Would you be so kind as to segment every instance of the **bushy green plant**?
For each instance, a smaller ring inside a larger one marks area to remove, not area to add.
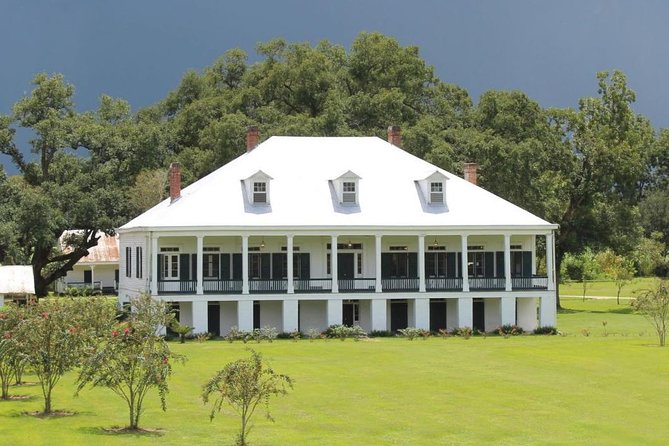
[[[330,338],[337,338],[343,341],[347,338],[353,338],[354,340],[358,340],[367,336],[367,334],[361,327],[357,326],[353,326],[351,327],[343,325],[332,325],[326,330],[325,335]]]
[[[173,319],[169,326],[172,331],[178,335],[181,343],[185,343],[186,337],[189,334],[195,329],[187,325],[181,323],[175,319]]]
[[[409,327],[403,329],[399,329],[398,331],[401,336],[406,337],[409,341],[413,340],[417,337],[423,337],[423,339],[427,339],[431,334],[429,331],[421,328]]]
[[[451,333],[452,335],[464,338],[465,339],[469,339],[474,333],[473,329],[470,327],[460,327],[452,330]]]
[[[556,327],[552,326],[541,326],[534,329],[533,333],[537,335],[557,335],[558,331]]]
[[[21,351],[21,345],[20,340],[17,336],[17,329],[20,323],[24,318],[24,308],[14,304],[7,304],[0,312],[0,377],[1,391],[0,398],[5,400],[9,398],[9,387],[11,382],[16,376],[16,372],[17,362],[22,363],[25,361]]]
[[[368,336],[371,337],[395,337],[396,335],[394,332],[386,330],[373,330],[369,332]]]
[[[307,335],[310,341],[312,341],[321,337],[321,333],[319,330],[312,328],[311,328],[307,331]]]
[[[497,328],[497,333],[502,336],[506,337],[511,336],[515,336],[523,334],[524,330],[520,327],[516,325],[512,324],[506,324]]]
[[[664,346],[666,337],[667,326],[669,323],[669,281],[665,279],[658,280],[652,288],[641,293],[637,297],[632,303],[633,309],[647,318],[653,325],[658,336],[660,346]]]

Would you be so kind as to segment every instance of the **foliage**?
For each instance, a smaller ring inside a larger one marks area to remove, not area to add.
[[[469,339],[474,333],[473,329],[470,327],[459,327],[452,330],[451,335],[461,337],[465,339]]]
[[[262,356],[251,349],[251,357],[229,363],[204,385],[202,391],[202,399],[206,405],[213,397],[213,407],[210,413],[210,421],[214,418],[217,412],[221,411],[224,404],[230,405],[239,415],[241,419],[241,427],[237,439],[237,444],[241,446],[247,445],[247,438],[251,427],[250,422],[258,405],[264,402],[267,418],[273,421],[269,411],[269,401],[271,397],[287,394],[289,388],[293,388],[293,380],[287,375],[278,374],[262,360]]]
[[[636,267],[640,275],[645,276],[650,276],[654,274],[661,268],[666,268],[666,247],[662,241],[662,233],[652,233],[650,237],[643,237],[634,251],[633,255]]]
[[[512,324],[506,324],[497,328],[497,333],[502,336],[507,337],[520,335],[524,333],[524,330],[520,327],[516,325]]]
[[[161,327],[170,326],[173,317],[168,306],[165,302],[152,299],[149,295],[143,295],[130,301],[132,309],[127,320],[107,330],[100,344],[84,363],[77,381],[77,393],[89,384],[93,387],[104,387],[109,389],[126,402],[129,412],[129,423],[128,428],[134,430],[139,429],[139,423],[145,398],[151,389],[157,389],[163,411],[166,410],[166,396],[169,390],[167,381],[172,372],[172,362],[185,360],[182,356],[172,353],[167,342],[159,334]]]
[[[52,391],[65,373],[80,365],[95,347],[99,339],[113,322],[115,313],[113,305],[108,301],[100,298],[80,299],[44,299],[27,307],[23,318],[18,325],[16,335],[20,341],[20,350],[27,364],[39,380],[44,400],[43,414],[47,415],[52,413]]]
[[[605,274],[615,282],[617,291],[616,298],[618,305],[620,302],[620,294],[623,288],[633,280],[636,270],[632,260],[616,254],[611,250],[609,249],[597,255],[597,260]]]
[[[169,325],[169,327],[172,331],[178,335],[181,343],[185,343],[186,336],[194,330],[194,328],[184,324],[182,324],[174,318]]]
[[[393,332],[388,330],[373,330],[369,332],[368,336],[371,337],[393,337],[397,334]]]
[[[279,337],[284,338],[294,338],[294,334],[291,333],[287,334],[279,334],[276,328],[270,326],[266,326],[250,331],[239,330],[237,326],[232,326],[225,339],[232,343],[236,340],[240,340],[245,343],[252,339],[259,343],[265,340],[271,343],[272,342]]]
[[[9,386],[16,376],[16,368],[21,367],[24,360],[21,350],[21,344],[18,336],[17,330],[20,323],[24,318],[24,308],[13,304],[6,304],[0,311],[0,376],[1,392],[0,397],[4,400],[9,399]]]
[[[541,326],[539,327],[538,327],[533,330],[533,334],[540,335],[557,335],[558,331],[556,327],[552,326]]]
[[[421,328],[410,327],[406,327],[408,328],[398,330],[399,334],[404,337],[406,337],[409,341],[413,340],[417,337],[422,337],[424,340],[431,335],[429,331]]]
[[[664,346],[665,342],[667,327],[669,323],[669,283],[666,279],[660,280],[658,279],[654,287],[639,294],[636,299],[632,301],[632,306],[634,310],[645,316],[653,325],[658,336],[660,346]]]
[[[329,338],[337,338],[343,341],[347,338],[352,338],[357,341],[362,338],[367,337],[367,333],[359,326],[333,325],[326,329],[325,336]]]

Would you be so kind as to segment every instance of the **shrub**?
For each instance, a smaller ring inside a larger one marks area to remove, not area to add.
[[[552,326],[541,326],[541,327],[534,328],[533,333],[537,335],[557,335],[558,331],[556,327]]]
[[[447,329],[443,328],[438,330],[438,335],[444,338],[452,336],[451,335]]]
[[[472,328],[470,327],[460,327],[453,330],[452,330],[451,334],[455,336],[462,337],[465,339],[469,339],[474,333]]]
[[[317,329],[311,328],[307,331],[307,336],[311,342],[313,340],[321,337],[322,336],[320,332]]]
[[[362,338],[367,336],[367,334],[361,327],[357,326],[350,327],[343,325],[332,325],[326,330],[325,335],[330,338],[337,338],[343,341],[347,338],[353,338],[354,340],[358,340]]]
[[[410,327],[406,327],[408,328],[398,330],[401,336],[408,338],[408,340],[412,340],[419,336],[425,339],[431,335],[429,331],[420,328]]]
[[[383,330],[373,330],[367,335],[370,337],[394,337],[395,335],[396,334],[391,331]]]
[[[506,324],[497,328],[497,333],[502,336],[508,337],[509,336],[516,336],[521,334],[525,331],[520,327],[516,325],[510,324]]]

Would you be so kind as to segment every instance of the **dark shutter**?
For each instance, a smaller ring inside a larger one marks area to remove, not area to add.
[[[190,274],[190,254],[179,254],[180,270],[180,280],[185,281],[189,280]]]
[[[300,278],[303,279],[309,279],[310,277],[310,254],[308,253],[301,253],[300,256]]]
[[[484,252],[484,277],[485,277],[489,278],[494,277],[494,253],[492,252]]]
[[[433,277],[436,275],[435,260],[436,255],[435,253],[427,252],[429,253],[425,253],[425,269],[426,277]]]
[[[192,273],[191,280],[197,280],[197,254],[191,254],[191,265],[192,265],[191,269]]]
[[[272,261],[272,279],[281,279],[287,276],[287,270],[284,277],[283,264],[283,260],[288,258],[285,253],[271,253]]]
[[[437,276],[440,277],[445,277],[446,275],[446,253],[442,252],[436,254],[437,260]]]
[[[219,254],[211,254],[212,258],[212,268],[214,270],[209,272],[216,278],[220,278],[220,258]]]
[[[523,251],[522,253],[523,271],[523,277],[531,277],[532,275],[532,255],[531,251]]]
[[[271,255],[268,253],[262,253],[264,254],[260,254],[261,258],[261,274],[260,278],[263,279],[271,279]]]
[[[221,254],[220,257],[220,278],[223,280],[228,280],[231,278],[230,273],[230,254],[225,253],[227,254]]]
[[[157,258],[158,266],[158,280],[162,280],[164,277],[163,273],[164,271],[164,258],[165,256],[161,254],[158,254]]]
[[[450,278],[452,278],[456,277],[456,253],[452,252],[448,252],[446,255],[446,276]]]
[[[382,278],[390,278],[392,274],[392,253],[382,253],[381,258],[382,262],[381,274],[382,272]]]
[[[504,251],[500,251],[496,252],[496,277],[500,277],[500,278],[505,276]]]
[[[233,280],[243,280],[242,275],[242,254],[238,253],[236,253],[232,255],[232,276]]]
[[[408,272],[407,276],[411,278],[415,278],[418,277],[418,254],[414,252],[410,252],[412,253],[408,253]]]
[[[457,255],[457,269],[459,272],[458,277],[462,278],[463,277],[462,264],[462,252],[458,252]]]

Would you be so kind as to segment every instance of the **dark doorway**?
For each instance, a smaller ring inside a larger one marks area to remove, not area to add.
[[[408,324],[408,305],[406,301],[391,301],[391,331],[394,332],[400,329],[407,328]]]
[[[359,303],[356,301],[346,301],[343,303],[342,314],[342,321],[343,325],[351,327],[359,324]]]
[[[441,329],[446,329],[447,312],[446,307],[446,300],[442,299],[432,299],[430,302],[430,331],[436,332]]]
[[[88,270],[84,270],[84,283],[89,284],[93,283],[92,282],[92,271]]]
[[[259,329],[260,327],[260,302],[258,301],[254,301],[253,310],[253,328],[255,329]]]
[[[354,253],[339,253],[337,266],[338,270],[338,279],[354,279]]]
[[[483,299],[477,299],[473,301],[473,328],[481,332],[485,332],[485,304]]]
[[[209,302],[208,307],[208,331],[216,336],[220,336],[220,306],[218,302]]]

